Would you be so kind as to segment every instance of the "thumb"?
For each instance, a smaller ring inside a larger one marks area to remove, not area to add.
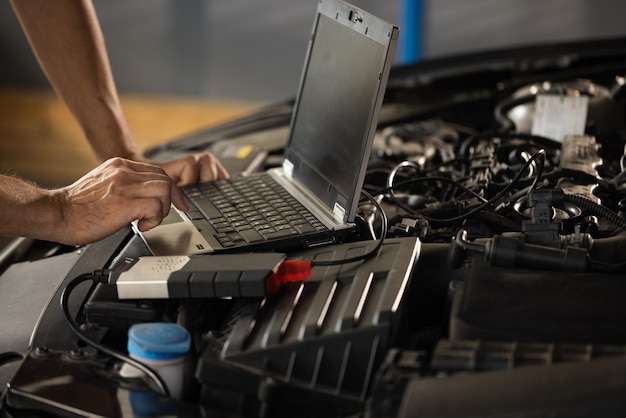
[[[179,187],[174,184],[172,184],[171,196],[171,200],[173,205],[180,210],[184,211],[188,211],[190,208],[188,203]]]

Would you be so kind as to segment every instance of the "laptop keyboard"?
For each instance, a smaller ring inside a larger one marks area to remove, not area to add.
[[[300,203],[266,173],[249,177],[216,181],[183,187],[183,191],[187,197],[196,207],[186,213],[194,221],[206,219],[217,232],[216,237],[224,247],[234,247],[245,243],[250,244],[329,229],[319,221]]]

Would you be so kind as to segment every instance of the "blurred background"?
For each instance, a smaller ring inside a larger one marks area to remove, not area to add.
[[[285,0],[94,0],[107,44],[113,71],[128,117],[140,144],[148,146],[249,111],[263,104],[287,99],[295,95],[317,1]],[[353,0],[354,4],[401,26],[401,36],[396,61],[400,63],[480,50],[553,42],[626,35],[623,19],[626,3],[620,0],[548,0],[538,1],[504,0]],[[8,1],[1,1],[0,9],[0,165],[49,185],[66,182],[96,163],[69,116],[53,95],[31,52]],[[51,158],[49,153],[62,148],[64,155]],[[58,167],[43,169],[61,158]]]
[[[296,88],[317,2],[313,0],[304,1],[282,0],[94,0],[107,43],[114,73],[121,92],[143,92],[266,101],[282,100],[294,94]],[[352,3],[401,26],[401,41],[407,36],[418,37],[418,58],[438,57],[463,52],[554,41],[626,35],[624,20],[626,5],[622,0],[547,0],[539,1],[505,0],[355,0]],[[31,54],[17,21],[8,2],[3,0],[0,4],[0,54],[3,64],[0,68],[0,85],[43,86],[46,82]],[[397,60],[406,60],[404,50],[399,47]]]

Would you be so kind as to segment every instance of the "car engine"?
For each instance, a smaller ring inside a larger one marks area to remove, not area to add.
[[[624,410],[626,387],[626,159],[625,144],[626,42],[617,40],[566,44],[447,58],[394,67],[389,82],[364,187],[379,205],[364,199],[355,228],[359,240],[293,252],[300,257],[332,260],[379,249],[374,258],[339,266],[316,267],[305,281],[285,284],[276,294],[255,298],[118,300],[104,283],[76,288],[69,304],[81,329],[99,344],[92,348],[69,333],[58,301],[69,279],[91,270],[119,267],[127,259],[150,254],[130,229],[84,249],[60,248],[35,261],[22,259],[5,270],[6,282],[18,276],[44,273],[53,262],[67,265],[37,312],[36,329],[26,330],[28,342],[23,355],[0,355],[0,363],[13,365],[3,401],[6,416],[67,416],[416,417],[512,416],[523,417],[619,416]],[[151,158],[168,158],[193,151],[209,150],[223,156],[224,164],[243,174],[278,164],[293,101],[286,101],[233,121],[201,131],[146,151]],[[183,396],[178,401],[155,393],[149,379],[125,379],[118,374],[122,363],[101,350],[104,346],[124,353],[131,324],[158,321],[179,323],[191,333],[192,345],[186,364]],[[237,146],[250,146],[257,152],[246,160],[230,159]]]

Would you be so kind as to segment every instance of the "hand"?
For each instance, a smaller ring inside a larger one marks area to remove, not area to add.
[[[169,176],[177,187],[172,187],[172,203],[179,209],[185,211],[190,208],[178,188],[186,185],[205,182],[229,177],[228,173],[219,161],[211,154],[206,152],[204,153],[190,155],[171,161],[163,163],[157,162],[153,163],[159,165]]]
[[[160,224],[162,220],[169,212],[173,194],[179,201],[184,201],[178,189],[172,185],[172,180],[162,169],[152,164],[128,160],[116,157],[106,161],[71,185],[58,190],[57,194],[61,203],[63,221],[59,232],[60,242],[77,245],[96,241],[110,235],[133,221],[138,220],[138,227],[142,232]]]
[[[175,160],[163,163],[156,162],[172,179],[176,185],[180,187],[191,184],[206,182],[218,179],[229,177],[228,173],[218,160],[212,154],[205,152],[186,156]]]

